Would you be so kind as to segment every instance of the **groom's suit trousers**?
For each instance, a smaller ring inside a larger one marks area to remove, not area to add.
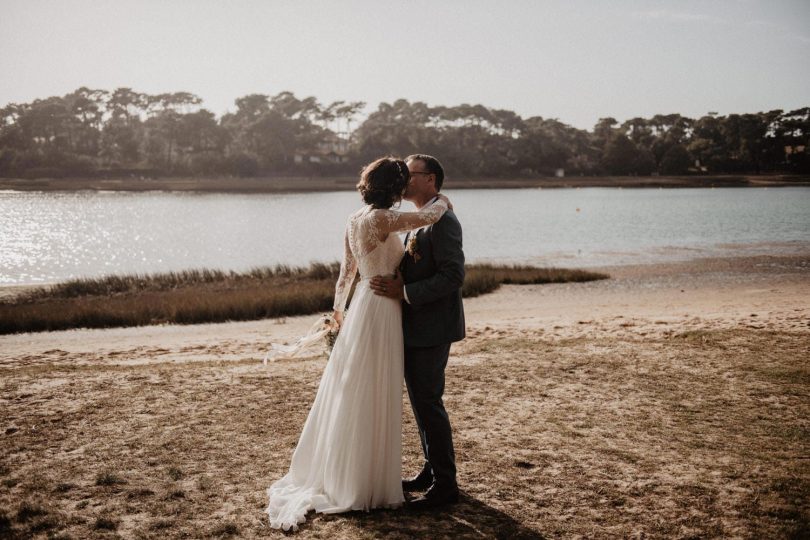
[[[456,468],[450,421],[442,400],[445,383],[445,371],[450,349],[450,343],[431,347],[405,347],[404,371],[406,383],[424,454],[437,484],[448,486],[456,486]]]

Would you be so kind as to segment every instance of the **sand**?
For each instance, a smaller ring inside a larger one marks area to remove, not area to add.
[[[296,536],[303,538],[444,537],[499,538],[789,538],[810,534],[810,255],[806,256],[712,259],[657,265],[605,268],[612,280],[577,284],[506,286],[492,294],[465,301],[469,338],[453,346],[447,373],[446,403],[454,429],[462,502],[442,513],[418,514],[405,510],[311,517]],[[264,522],[265,488],[285,471],[326,361],[321,357],[261,364],[265,343],[297,338],[316,318],[311,316],[275,320],[201,325],[70,331],[0,336],[1,411],[0,416],[0,534],[60,534],[75,538],[114,533],[126,538],[230,536],[281,537]],[[417,437],[408,411],[403,434],[405,471],[415,472],[420,464]]]

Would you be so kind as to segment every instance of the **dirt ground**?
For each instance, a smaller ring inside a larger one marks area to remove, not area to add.
[[[504,287],[496,293],[465,301],[469,337],[453,347],[447,373],[446,405],[453,425],[462,501],[443,512],[417,513],[404,509],[326,516],[310,514],[295,537],[313,538],[805,538],[810,532],[810,256],[704,260],[686,263],[604,269],[614,278],[591,283]],[[285,473],[326,360],[322,357],[262,364],[265,343],[299,337],[316,319],[312,316],[254,322],[23,334],[0,337],[0,537],[113,538],[283,537],[265,521],[266,487]],[[417,434],[406,402],[403,461],[405,472],[415,472],[420,464]]]

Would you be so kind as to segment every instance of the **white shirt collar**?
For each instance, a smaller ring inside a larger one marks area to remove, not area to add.
[[[436,201],[438,200],[439,196],[437,195],[434,197],[423,206],[418,208],[420,210],[432,204]]]

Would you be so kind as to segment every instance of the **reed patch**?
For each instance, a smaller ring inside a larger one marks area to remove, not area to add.
[[[168,324],[193,324],[230,321],[239,321],[312,314],[331,310],[334,296],[334,285],[339,273],[339,263],[316,263],[304,268],[283,266],[255,268],[243,273],[206,269],[154,274],[139,274],[78,279],[31,291],[0,303],[0,334],[62,330],[76,328],[100,328]],[[607,275],[579,270],[481,264],[467,266],[462,294],[468,298],[495,291],[502,284],[531,284],[588,281],[607,278]]]

